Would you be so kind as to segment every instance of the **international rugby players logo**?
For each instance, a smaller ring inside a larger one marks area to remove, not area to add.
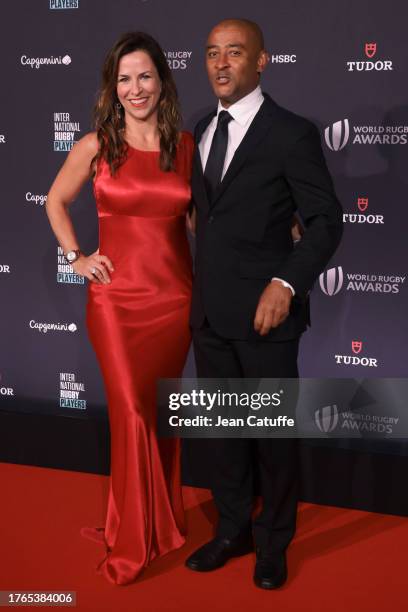
[[[336,405],[330,405],[319,409],[315,410],[315,422],[319,430],[323,433],[329,433],[333,431],[336,427],[338,423],[338,410]]]
[[[343,285],[343,270],[341,266],[337,266],[337,267],[329,269],[322,273],[319,277],[319,282],[321,290],[328,296],[333,296],[337,294],[341,289]]]
[[[349,138],[349,123],[348,119],[343,119],[325,128],[325,141],[328,147],[333,151],[339,151],[343,149],[347,143]]]

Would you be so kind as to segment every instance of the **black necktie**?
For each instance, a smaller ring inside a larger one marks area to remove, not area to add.
[[[210,202],[212,201],[216,189],[221,181],[221,178],[226,154],[228,141],[228,124],[232,117],[227,111],[221,111],[218,116],[217,128],[214,133],[209,154],[206,165],[204,174],[207,191]]]

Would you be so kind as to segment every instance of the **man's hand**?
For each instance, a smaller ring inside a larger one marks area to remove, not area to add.
[[[195,236],[196,226],[196,211],[195,207],[194,207],[191,212],[192,213],[188,212],[186,216],[186,224],[188,229],[193,236]]]
[[[261,295],[258,304],[254,321],[254,329],[262,336],[267,334],[271,328],[274,328],[281,324],[287,317],[292,297],[292,293],[290,289],[283,286],[280,281],[276,280],[270,282]]]

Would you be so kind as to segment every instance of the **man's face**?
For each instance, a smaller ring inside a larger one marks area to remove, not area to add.
[[[226,108],[248,94],[258,85],[260,72],[265,68],[268,58],[267,53],[260,49],[257,39],[249,28],[239,24],[220,24],[212,30],[207,40],[206,61],[207,73],[215,94],[222,104]]]

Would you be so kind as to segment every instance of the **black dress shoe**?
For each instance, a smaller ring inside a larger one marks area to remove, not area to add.
[[[256,586],[265,589],[277,589],[285,583],[287,578],[287,570],[286,557],[285,553],[275,554],[263,551],[258,546],[256,549],[256,564],[254,574],[254,582]]]
[[[215,538],[204,545],[197,550],[186,560],[185,565],[190,569],[203,572],[217,569],[223,566],[230,558],[237,557],[247,554],[254,550],[254,546],[252,536],[245,534],[232,539],[220,537]]]

